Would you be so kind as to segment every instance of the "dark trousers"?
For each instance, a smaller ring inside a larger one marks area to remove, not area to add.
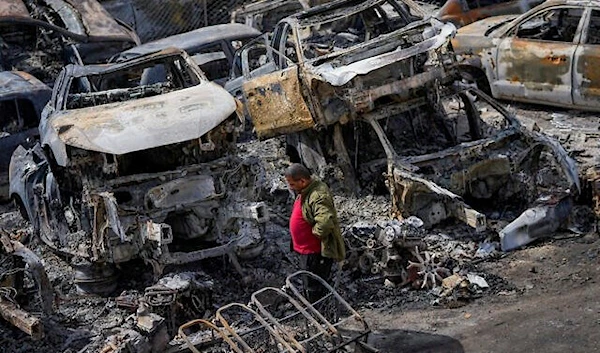
[[[300,269],[311,272],[329,282],[333,263],[333,259],[324,257],[319,253],[315,254],[299,254],[300,260]],[[303,276],[303,284],[307,294],[307,299],[312,303],[323,297],[326,293],[326,288],[316,280],[307,276]]]

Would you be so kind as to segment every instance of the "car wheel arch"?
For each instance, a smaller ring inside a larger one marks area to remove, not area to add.
[[[481,68],[469,65],[460,65],[459,68],[459,72],[462,79],[468,83],[473,83],[481,90],[486,94],[491,95],[491,87],[488,73],[486,72],[485,68]]]

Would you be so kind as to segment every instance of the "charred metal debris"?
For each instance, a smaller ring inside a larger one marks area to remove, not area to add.
[[[114,54],[140,43],[136,33],[125,25],[117,21],[95,0],[76,1],[72,0],[7,0],[0,5],[0,70],[18,70],[28,72],[47,84],[52,85],[60,69],[68,63],[95,63],[104,62]]]
[[[131,318],[131,329],[124,329],[120,332],[107,338],[101,352],[134,352],[264,352],[336,352],[340,351],[371,352],[377,351],[366,343],[370,330],[366,321],[340,294],[325,281],[309,272],[299,271],[287,277],[283,288],[267,287],[254,292],[248,304],[232,303],[219,307],[213,318],[201,319],[194,319],[180,326],[176,337],[172,341],[164,340],[164,323],[158,315],[147,312],[142,305]],[[306,297],[302,285],[304,275],[315,279],[323,288],[323,298],[311,303]]]

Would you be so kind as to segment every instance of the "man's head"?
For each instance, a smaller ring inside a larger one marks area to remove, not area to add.
[[[285,172],[285,177],[290,189],[298,193],[300,192],[310,184],[312,180],[310,171],[304,166],[298,163],[294,163],[287,168]]]

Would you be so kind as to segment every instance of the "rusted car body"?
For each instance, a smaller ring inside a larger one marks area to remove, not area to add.
[[[437,18],[443,21],[447,21],[451,22],[458,27],[464,26],[487,17],[514,14],[521,14],[540,4],[544,0],[453,0],[447,0],[436,14]]]
[[[454,80],[454,56],[449,46],[455,27],[451,24],[444,24],[435,19],[422,19],[422,9],[412,1],[378,0],[361,1],[343,0],[322,5],[284,19],[277,26],[271,36],[265,36],[266,42],[249,46],[241,51],[241,76],[228,82],[225,87],[235,96],[243,97],[247,113],[259,138],[266,138],[279,134],[288,134],[309,129],[321,129],[354,120],[366,114],[388,116],[414,98],[433,94],[437,83]],[[353,173],[346,152],[337,148],[342,146],[337,141],[331,145],[351,181]],[[340,141],[337,129],[331,133]],[[299,151],[299,142],[291,144]]]
[[[26,144],[28,140],[37,136],[39,120],[43,108],[50,98],[51,94],[50,88],[34,77],[24,72],[16,71],[5,71],[0,73],[0,111],[2,115],[0,123],[0,200],[6,200],[8,196],[8,169],[11,156],[14,150],[20,145]]]
[[[14,70],[15,69],[29,72],[45,83],[51,85],[61,67],[67,63],[96,63],[105,61],[113,55],[140,43],[137,35],[128,27],[112,18],[96,0],[5,0],[0,5],[0,37],[4,44],[0,50],[0,70]]]
[[[476,82],[484,89],[488,89],[494,97],[498,98],[582,109],[600,110],[600,80],[596,64],[600,59],[600,52],[597,47],[600,42],[600,1],[549,0],[517,18],[504,16],[488,18],[460,29],[453,41],[453,47],[460,56],[463,71],[468,78]]]
[[[480,90],[471,90],[451,95],[450,103],[441,103],[446,113],[444,118],[453,127],[450,141],[437,137],[442,135],[435,126],[443,126],[438,123],[432,128],[418,132],[418,137],[410,134],[401,137],[401,130],[396,124],[396,129],[390,128],[391,123],[384,119],[368,121],[377,134],[387,158],[387,185],[392,196],[392,209],[403,217],[414,215],[422,219],[426,226],[438,223],[447,218],[456,218],[478,230],[486,229],[486,213],[500,206],[513,207],[519,213],[545,195],[579,195],[580,187],[576,165],[559,143],[546,135],[528,131],[521,127],[517,119]],[[403,141],[408,135],[424,141],[436,141],[438,147],[432,147],[428,154],[408,155],[419,149],[419,143]],[[470,97],[478,97],[477,105]],[[375,163],[369,163],[369,168],[374,168]]]
[[[314,127],[322,127],[351,120],[362,114],[378,112],[384,114],[404,100],[411,90],[426,89],[427,84],[450,77],[453,57],[447,47],[455,29],[451,24],[445,25],[434,19],[417,21],[420,9],[415,3],[378,0],[363,1],[348,0],[329,3],[285,19],[280,22],[273,33],[270,43],[263,48],[268,62],[254,70],[250,68],[243,84],[243,94],[249,114],[252,118],[257,135],[264,138],[277,133],[288,133]],[[256,50],[260,52],[260,48],[250,47],[246,51]],[[244,60],[251,66],[250,60]]]
[[[235,24],[221,24],[202,28],[188,32],[175,35],[140,45],[125,51],[112,58],[110,62],[119,62],[139,56],[173,47],[179,48],[186,51],[200,67],[210,80],[223,85],[228,78],[235,51],[252,39],[260,35],[259,31],[246,25],[234,23]]]
[[[309,8],[308,1],[290,0],[262,0],[250,3],[237,8],[231,12],[231,23],[241,23],[255,28],[264,33],[271,32],[280,20],[295,13]]]
[[[61,72],[40,123],[40,143],[29,150],[18,148],[12,156],[10,174],[10,192],[13,197],[20,200],[26,214],[43,241],[56,251],[78,259],[79,276],[75,280],[81,288],[89,285],[91,291],[114,289],[114,273],[112,266],[138,257],[152,265],[156,275],[160,275],[165,266],[182,264],[216,256],[229,255],[237,265],[236,255],[248,255],[262,246],[261,228],[267,217],[263,204],[250,201],[257,189],[254,176],[258,169],[233,156],[240,123],[234,99],[218,85],[208,81],[186,53],[173,48],[161,52],[149,54],[119,64],[90,66],[69,65]],[[160,65],[169,73],[163,82],[147,82],[143,70]]]

